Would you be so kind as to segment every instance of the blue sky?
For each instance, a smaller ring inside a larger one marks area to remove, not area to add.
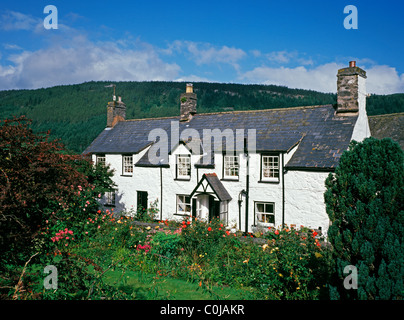
[[[74,0],[18,1],[4,3],[0,10],[0,90],[25,88],[29,89],[96,80],[119,81],[161,80],[172,81],[197,81],[275,84],[327,92],[336,92],[336,74],[338,69],[347,66],[350,60],[356,60],[358,65],[367,71],[368,77],[367,84],[368,92],[382,94],[404,92],[404,5],[402,1],[293,1],[166,1],[78,1]],[[43,12],[46,5],[55,5],[58,11],[58,29],[46,29],[43,23],[47,14]],[[344,29],[344,20],[348,15],[343,12],[346,5],[355,5],[358,15],[358,29]]]

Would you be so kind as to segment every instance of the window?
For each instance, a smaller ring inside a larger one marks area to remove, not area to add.
[[[238,156],[229,156],[225,155],[224,158],[224,172],[223,174],[224,178],[238,178],[239,174],[239,160]]]
[[[258,223],[267,224],[274,224],[275,222],[274,207],[274,203],[268,202],[256,202],[255,205],[255,212],[257,217]]]
[[[105,193],[105,205],[110,206],[115,206],[116,195],[116,191],[114,190],[110,191]]]
[[[190,196],[184,195],[177,195],[177,213],[188,214],[191,212],[191,201]]]
[[[177,155],[177,161],[176,165],[177,169],[177,178],[184,178],[189,179],[191,174],[191,168],[190,155]]]
[[[106,158],[105,155],[96,155],[96,164],[102,164],[100,165],[105,166],[106,162]]]
[[[133,171],[133,156],[131,155],[124,155],[122,156],[123,162],[123,175],[132,175]]]
[[[269,155],[262,155],[262,180],[273,181],[279,181],[279,156]]]

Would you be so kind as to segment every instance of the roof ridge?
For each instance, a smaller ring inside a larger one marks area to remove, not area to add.
[[[121,122],[137,121],[147,120],[164,119],[171,119],[178,118],[179,120],[179,116],[172,116],[168,117],[161,117],[147,118],[127,119]]]
[[[398,112],[396,113],[392,113],[386,114],[376,115],[368,116],[368,118],[375,117],[385,117],[399,115],[404,115],[404,112]]]
[[[202,115],[221,114],[241,113],[256,112],[276,111],[278,111],[300,109],[305,109],[322,107],[327,106],[332,106],[332,104],[324,104],[326,105],[322,105],[302,106],[291,107],[277,108],[264,109],[248,110],[240,110],[226,111],[218,112],[204,113],[200,113],[196,115]]]
[[[327,106],[332,106],[332,104],[326,104],[322,105],[302,106],[291,107],[277,108],[264,109],[248,110],[242,110],[224,111],[216,112],[202,113],[198,113],[194,116],[208,115],[219,114],[228,114],[256,112],[278,111],[293,110],[300,109],[304,109],[317,108]],[[160,117],[150,118],[130,119],[124,120],[125,122],[132,121],[152,120],[161,119],[173,119],[178,118],[179,120],[179,116],[171,116],[169,117]]]

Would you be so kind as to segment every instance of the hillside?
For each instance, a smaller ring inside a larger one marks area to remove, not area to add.
[[[30,90],[16,90],[0,91],[0,119],[8,118],[14,115],[24,115],[33,120],[33,129],[37,131],[45,131],[50,129],[53,137],[61,139],[70,150],[77,152],[83,151],[105,127],[106,121],[106,106],[112,97],[113,89],[104,87],[111,82],[87,82],[82,84],[59,86],[44,89]],[[194,91],[198,96],[198,113],[240,110],[265,109],[336,103],[336,94],[324,93],[308,90],[287,88],[282,86],[268,85],[250,85],[196,82],[194,86]],[[127,119],[172,116],[179,115],[179,98],[181,93],[185,91],[185,82],[116,82],[116,95],[121,96],[127,107]],[[367,99],[367,109],[368,115],[395,113],[404,111],[404,94],[372,95]]]

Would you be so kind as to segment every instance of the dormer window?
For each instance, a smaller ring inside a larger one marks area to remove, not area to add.
[[[177,155],[176,158],[176,178],[179,179],[184,179],[189,180],[191,175],[191,156],[189,155]]]
[[[279,155],[261,155],[261,179],[262,181],[275,182],[279,182],[279,174],[280,170]]]

